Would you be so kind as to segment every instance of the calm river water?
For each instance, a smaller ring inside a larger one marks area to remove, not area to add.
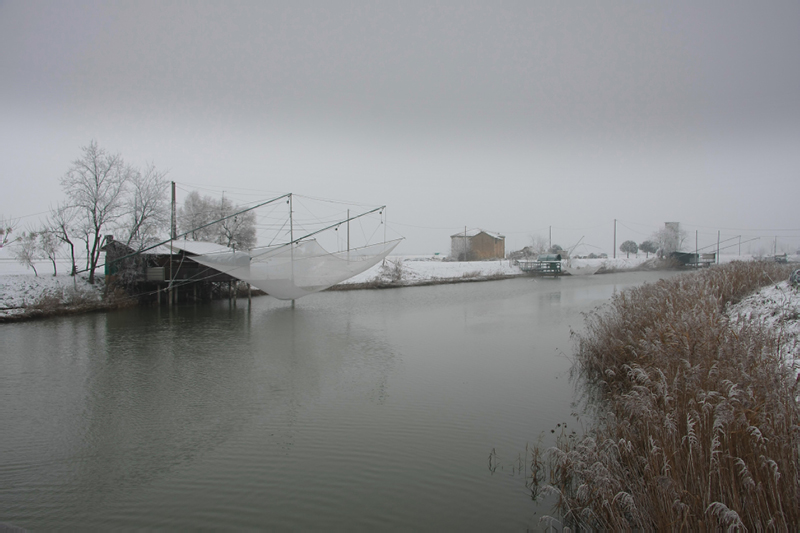
[[[517,466],[527,443],[552,442],[551,430],[561,423],[576,425],[571,415],[574,392],[568,378],[572,348],[569,328],[580,329],[583,313],[606,301],[616,290],[660,278],[666,273],[631,273],[541,280],[532,278],[390,290],[321,293],[290,303],[263,297],[231,307],[225,302],[167,309],[137,309],[0,326],[0,522],[31,529],[203,528],[291,530],[523,530],[536,527],[549,506],[533,504]],[[489,454],[497,454],[490,470]]]

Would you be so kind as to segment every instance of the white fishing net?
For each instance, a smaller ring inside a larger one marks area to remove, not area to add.
[[[284,300],[293,300],[320,291],[365,271],[384,259],[397,245],[400,240],[381,243],[347,251],[332,253],[327,251],[313,239],[302,242],[248,252],[234,251],[204,254],[192,257],[197,262],[215,269],[247,282],[276,298]]]

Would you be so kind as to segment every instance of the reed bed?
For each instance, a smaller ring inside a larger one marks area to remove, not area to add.
[[[578,344],[574,371],[594,409],[592,426],[583,437],[563,432],[546,456],[547,475],[531,482],[534,490],[558,495],[557,510],[563,525],[578,529],[715,531],[721,529],[797,531],[800,526],[800,417],[797,370],[786,360],[785,337],[755,320],[731,322],[725,308],[758,288],[788,278],[790,270],[784,265],[752,262],[735,263],[646,285],[617,294],[609,304],[586,316],[585,331],[573,334]],[[541,472],[541,454],[531,460]]]

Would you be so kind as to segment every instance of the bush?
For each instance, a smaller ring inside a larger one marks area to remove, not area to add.
[[[714,530],[725,528],[796,530],[800,521],[800,416],[797,373],[780,355],[782,338],[756,321],[738,323],[734,329],[724,309],[761,286],[786,278],[790,270],[771,263],[735,263],[634,288],[617,295],[608,305],[586,316],[586,330],[577,335],[576,371],[596,411],[593,426],[584,438],[563,434],[548,454],[549,490],[559,496],[558,509],[566,523],[581,529],[681,529]]]
[[[404,263],[402,258],[395,260],[386,260],[381,267],[379,277],[387,280],[391,283],[398,283],[402,281],[405,273]]]

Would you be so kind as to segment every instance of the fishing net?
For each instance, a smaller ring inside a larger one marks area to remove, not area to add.
[[[297,243],[256,250],[250,252],[232,251],[204,254],[192,257],[197,262],[215,269],[247,282],[276,298],[284,300],[293,300],[320,291],[363,272],[380,262],[399,244],[400,240],[385,242],[346,251],[332,253],[327,251],[315,240],[308,240]]]

